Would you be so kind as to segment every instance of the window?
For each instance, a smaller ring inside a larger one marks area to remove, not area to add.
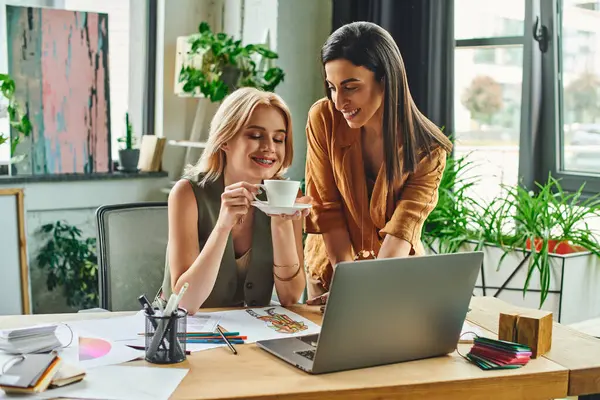
[[[145,43],[139,38],[148,39],[148,20],[144,17],[149,13],[148,4],[156,3],[136,0],[30,0],[23,1],[11,0],[0,0],[0,26],[5,26],[5,5],[43,6],[64,9],[97,12],[108,14],[109,26],[109,73],[110,95],[111,150],[113,159],[118,159],[119,144],[116,140],[125,134],[125,113],[129,112],[135,135],[140,136],[144,131],[144,118],[146,103],[145,99],[152,97],[147,94],[146,68],[148,63],[147,50],[151,44]],[[6,42],[6,32],[0,32],[0,73],[8,70]],[[3,101],[5,99],[0,99],[0,132],[8,132],[8,122]],[[0,146],[0,164],[9,162],[9,144]]]
[[[542,112],[543,124],[541,133],[546,144],[544,148],[544,167],[561,180],[566,190],[577,190],[584,182],[586,193],[600,193],[600,0],[555,0],[542,3],[542,21],[553,33],[551,45],[548,50],[548,56],[543,58],[543,86],[549,89],[545,92]]]
[[[591,6],[590,2],[583,2],[565,1],[560,21],[563,35],[559,38],[559,57],[562,61],[561,66],[560,104],[562,117],[561,160],[561,170],[594,174],[600,174],[600,10]]]
[[[474,0],[455,0],[455,36],[456,40],[455,61],[455,157],[467,156],[477,167],[470,172],[480,177],[479,186],[472,189],[481,197],[489,199],[498,194],[502,184],[516,184],[518,179],[523,69],[524,18],[525,10],[525,0],[497,2]]]
[[[481,186],[476,188],[477,194],[484,197],[498,195],[500,183],[512,185],[520,181],[534,190],[534,182],[546,182],[549,173],[560,180],[564,190],[575,191],[585,182],[585,192],[591,194],[600,193],[600,0],[514,0],[501,2],[472,0],[455,0],[455,108],[456,156],[467,156],[479,166],[474,172],[481,177]],[[535,36],[540,36],[542,25],[548,31],[548,47],[543,52],[538,39],[534,40],[533,32],[536,19],[540,19]]]

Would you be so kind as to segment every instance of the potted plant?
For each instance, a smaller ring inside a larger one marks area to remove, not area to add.
[[[224,33],[213,33],[206,22],[202,22],[198,29],[199,33],[189,37],[190,49],[188,56],[188,61],[183,64],[179,74],[178,81],[183,84],[183,91],[190,94],[199,94],[207,98],[212,102],[219,102],[229,93],[239,87],[251,86],[272,92],[284,80],[284,71],[278,67],[263,67],[261,62],[257,58],[272,60],[278,58],[277,54],[261,44],[250,44],[243,46],[240,41]]]
[[[138,172],[139,149],[133,148],[134,144],[133,130],[130,122],[128,112],[125,116],[126,128],[126,136],[118,138],[119,143],[124,143],[124,148],[119,150],[119,170],[123,172]]]
[[[35,259],[38,267],[47,272],[47,286],[50,292],[61,285],[68,305],[81,309],[99,307],[98,276],[98,270],[96,252],[96,238],[82,238],[81,230],[64,222],[58,221],[52,224],[47,224],[40,227],[40,232],[46,240]]]
[[[600,216],[600,193],[586,199],[582,197],[584,184],[574,193],[568,193],[563,190],[559,181],[549,175],[547,182],[543,184],[537,184],[538,189],[537,193],[531,192],[518,185],[510,189],[505,200],[509,210],[513,211],[512,216],[515,229],[514,234],[515,238],[508,248],[512,249],[526,249],[530,255],[528,266],[527,276],[522,290],[526,291],[529,287],[533,273],[537,271],[540,277],[540,308],[546,299],[550,290],[552,269],[551,255],[580,254],[591,254],[600,258],[600,243],[597,238],[598,233],[590,229],[587,221]]]
[[[423,242],[431,249],[443,253],[453,253],[459,250],[465,243],[473,238],[472,230],[469,226],[472,219],[471,214],[475,208],[474,200],[468,195],[469,191],[477,181],[476,177],[467,177],[474,167],[473,163],[469,161],[467,156],[456,158],[449,154],[446,161],[446,166],[438,190],[438,203],[425,222]]]
[[[587,199],[582,198],[583,185],[576,193],[565,193],[559,182],[550,175],[547,182],[538,184],[536,194],[519,185],[502,187],[506,191],[487,203],[475,198],[466,199],[460,184],[464,185],[466,165],[464,158],[448,164],[440,188],[440,201],[426,222],[424,240],[433,252],[447,252],[477,250],[484,250],[484,262],[476,286],[476,294],[496,296],[516,305],[544,308],[552,311],[556,320],[569,323],[593,317],[600,312],[597,307],[600,302],[600,243],[586,221],[600,215],[600,194]],[[467,183],[471,185],[476,184],[476,179]],[[452,168],[462,164],[463,169]]]
[[[27,113],[22,111],[15,98],[15,81],[7,74],[0,74],[0,94],[9,102],[6,106],[6,112],[9,119],[9,125],[18,133],[11,138],[11,135],[0,132],[0,145],[8,142],[10,137],[11,147],[10,153],[13,158],[17,146],[20,142],[21,136],[26,137],[30,135],[32,131],[32,126]]]

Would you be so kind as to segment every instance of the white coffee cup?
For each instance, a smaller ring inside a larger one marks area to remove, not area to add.
[[[268,201],[259,200],[255,195],[255,200],[265,205],[279,207],[290,207],[294,206],[298,193],[300,185],[300,181],[282,180],[265,180],[263,184],[256,185],[266,192]]]

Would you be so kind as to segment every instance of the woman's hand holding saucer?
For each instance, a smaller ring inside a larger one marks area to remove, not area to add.
[[[282,221],[297,220],[304,218],[310,214],[310,208],[306,208],[301,210],[297,210],[294,214],[267,214],[272,218],[276,218]],[[296,203],[309,204],[313,201],[311,196],[303,196],[296,199]]]

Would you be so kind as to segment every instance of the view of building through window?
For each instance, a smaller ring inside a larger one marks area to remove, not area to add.
[[[456,157],[468,156],[477,166],[471,173],[481,178],[476,194],[488,199],[499,193],[502,184],[513,185],[518,182],[522,83],[525,0],[502,1],[455,0],[455,38],[457,42],[455,53],[455,121]],[[560,118],[562,126],[559,149],[560,170],[575,173],[600,174],[600,74],[600,0],[563,0],[560,7],[562,11],[555,23],[560,26],[558,59],[559,79]]]
[[[562,35],[559,44],[559,57],[562,76],[561,110],[563,126],[561,164],[562,169],[571,172],[595,173],[600,175],[600,11],[600,1],[586,1],[564,0],[561,25],[562,29]]]
[[[499,2],[472,0],[455,0],[455,36],[457,40],[474,39],[490,39],[483,43],[457,47],[455,53],[455,91],[454,95],[455,119],[455,157],[467,156],[476,168],[471,169],[470,174],[478,176],[480,184],[474,188],[478,195],[485,198],[490,198],[497,194],[503,184],[513,185],[517,183],[518,175],[523,59],[523,45],[525,4],[523,0],[514,0]],[[514,44],[494,44],[494,39],[514,37]]]

